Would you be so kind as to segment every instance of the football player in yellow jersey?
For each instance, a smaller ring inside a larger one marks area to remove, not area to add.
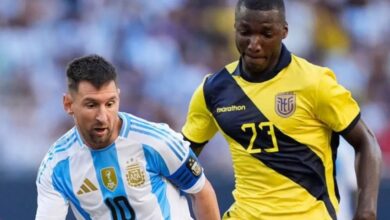
[[[229,144],[235,176],[234,203],[224,215],[223,219],[311,220],[337,219],[339,199],[337,185],[335,178],[335,162],[340,134],[354,147],[356,154],[356,171],[358,186],[357,208],[354,219],[376,219],[378,190],[380,178],[381,152],[374,135],[361,119],[359,107],[349,91],[337,83],[335,75],[330,69],[312,64],[305,60],[290,53],[282,43],[288,32],[283,0],[239,0],[236,7],[235,20],[236,45],[241,59],[226,66],[218,72],[208,76],[195,92],[190,103],[188,116],[182,132],[186,139],[192,142],[192,148],[199,153],[205,143],[213,137],[219,129]]]

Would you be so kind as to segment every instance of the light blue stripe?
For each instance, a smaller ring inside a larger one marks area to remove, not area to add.
[[[139,123],[139,124],[143,124],[145,127],[153,130],[161,134],[174,142],[178,149],[182,151],[183,154],[185,154],[185,151],[183,145],[184,145],[183,140],[180,139],[175,136],[166,128],[157,128],[154,126],[149,122],[138,119],[140,118],[133,117],[129,115],[130,119]]]
[[[143,121],[134,117],[129,116],[128,114],[127,116],[129,120],[129,127],[127,133],[131,130],[136,129],[134,128],[133,128],[131,124],[134,124],[139,126],[144,129],[146,130],[144,131],[149,133],[151,132],[158,133],[152,136],[160,140],[164,140],[167,144],[169,144],[172,150],[175,151],[175,154],[181,154],[181,158],[183,158],[186,154],[184,149],[183,148],[183,142],[179,139],[166,130],[157,128],[146,121]],[[171,146],[172,142],[176,147]],[[181,152],[178,152],[174,149],[177,149]],[[179,144],[177,142],[178,140]]]
[[[147,131],[141,130],[134,128],[131,127],[131,121],[133,118],[128,114],[125,115],[128,120],[128,124],[129,124],[127,129],[125,133],[126,136],[128,136],[128,134],[130,131],[130,130],[144,134],[148,135],[161,141],[164,141],[168,146],[180,160],[182,160],[184,156],[181,156],[170,143],[167,142],[159,136],[154,134]]]
[[[62,137],[55,143],[52,151],[55,152],[59,149],[61,149],[65,146],[67,146],[69,142],[72,142],[73,143],[76,137],[76,135],[77,134],[73,133],[69,136],[65,135]]]
[[[158,136],[153,133],[151,133],[147,131],[134,128],[133,128],[130,130],[140,133],[145,134],[149,136],[153,137],[157,139],[165,142],[168,146],[174,153],[179,159],[180,160],[184,159],[182,158],[184,157],[180,155],[171,144],[166,142],[167,141],[160,139],[162,138]]]
[[[82,208],[79,201],[73,192],[71,177],[70,175],[69,158],[66,159],[58,163],[54,168],[52,177],[53,187],[63,195],[63,197],[69,199],[78,211],[83,217],[85,219],[90,220],[91,218],[89,214]]]
[[[152,188],[152,192],[156,197],[158,201],[162,214],[165,220],[170,220],[170,206],[169,201],[167,197],[167,184],[163,181],[161,173],[165,176],[170,174],[169,173],[166,165],[160,154],[151,147],[147,145],[143,145],[143,148],[146,162],[146,167],[148,171],[155,171],[153,172],[149,172],[150,179]]]
[[[125,115],[123,115],[125,114],[121,112],[117,113],[119,114],[119,116],[122,120],[122,126],[120,131],[119,136],[124,137],[126,137],[126,134],[125,136],[127,129],[128,131],[128,121]]]
[[[167,131],[163,129],[157,129],[157,128],[150,125],[139,121],[135,123],[134,122],[131,124],[134,124],[147,130],[153,131],[160,135],[160,137],[165,139],[168,142],[173,143],[174,146],[176,146],[176,150],[177,148],[184,157],[185,153],[185,152],[182,145],[179,144],[182,144],[180,140],[179,139],[175,137]],[[180,143],[177,143],[178,142]]]
[[[74,136],[68,143],[65,147],[55,149],[53,153],[53,154],[61,152],[66,150],[70,148],[77,140],[76,136]]]
[[[76,127],[73,128],[77,138],[77,140],[80,146],[83,146],[83,142],[81,137]]]
[[[91,150],[95,170],[104,201],[107,199],[109,199],[113,205],[114,204],[113,199],[122,196],[128,198],[123,183],[123,179],[120,168],[118,160],[116,148],[115,144],[113,144],[105,149],[99,150]],[[117,180],[116,183],[116,187],[112,189],[107,188],[104,183],[101,171],[108,168],[113,168],[115,173],[110,175],[113,180],[115,174]],[[131,217],[130,211],[124,208],[122,209],[125,211],[126,219],[130,219]],[[117,216],[120,217],[118,206],[114,205],[116,212]]]
[[[130,130],[131,123],[128,115],[125,115],[127,123],[128,123],[126,127],[124,136],[127,137],[128,137]]]

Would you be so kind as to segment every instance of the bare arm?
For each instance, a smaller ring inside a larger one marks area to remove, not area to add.
[[[206,182],[205,185],[201,191],[191,196],[192,200],[192,204],[196,219],[199,220],[221,220],[220,216],[219,209],[216,196],[213,188],[209,181],[206,178]]]
[[[377,201],[381,172],[381,167],[382,161],[380,148],[373,133],[365,124],[361,119],[351,131],[343,137],[355,148],[355,168],[357,177],[358,189],[358,195],[357,208],[355,212],[354,220],[374,220],[377,216]]]

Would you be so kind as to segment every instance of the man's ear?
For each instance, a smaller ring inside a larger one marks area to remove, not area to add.
[[[66,113],[70,115],[73,115],[72,104],[73,104],[73,100],[72,96],[68,93],[64,93],[63,96],[63,106]]]
[[[283,39],[285,39],[287,37],[288,33],[288,25],[287,21],[284,25],[283,30],[284,28],[283,35]]]

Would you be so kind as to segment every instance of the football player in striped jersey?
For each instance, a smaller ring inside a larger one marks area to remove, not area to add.
[[[74,118],[75,126],[55,142],[43,160],[36,181],[38,193],[38,206],[36,214],[36,220],[65,220],[69,204],[77,219],[105,220],[110,219],[119,220],[152,219],[177,220],[192,219],[185,193],[191,195],[195,215],[197,219],[220,219],[216,197],[213,189],[206,177],[195,155],[189,147],[189,143],[183,140],[181,134],[175,132],[166,125],[150,122],[127,113],[119,112],[119,105],[120,101],[115,68],[102,57],[94,55],[74,59],[67,67],[68,91],[64,96],[63,101],[65,111]]]

